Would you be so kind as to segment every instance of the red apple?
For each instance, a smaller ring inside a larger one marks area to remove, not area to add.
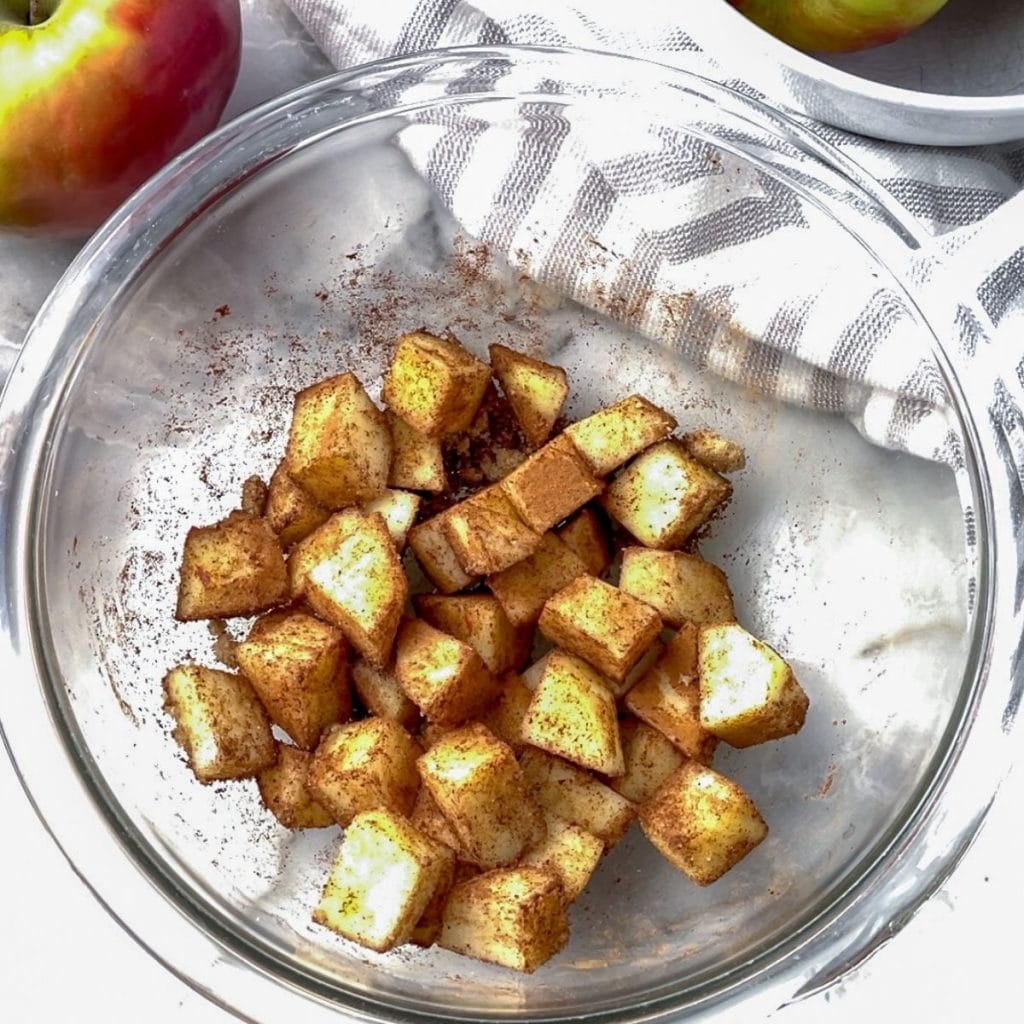
[[[729,0],[735,7],[760,26],[783,41],[801,50],[831,52],[855,51],[891,42],[921,25],[945,6],[947,0]]]
[[[237,77],[241,44],[240,0],[0,0],[0,225],[26,233],[77,235],[91,231],[133,190],[174,155],[198,140],[217,123]]]

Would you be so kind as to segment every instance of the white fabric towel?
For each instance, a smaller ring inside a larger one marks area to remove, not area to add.
[[[706,175],[695,175],[692,136],[615,123],[602,152],[583,151],[567,128],[579,112],[536,104],[531,148],[524,152],[502,128],[467,116],[415,123],[402,132],[402,146],[464,228],[536,278],[681,350],[698,364],[788,401],[846,415],[872,441],[962,467],[956,431],[950,423],[946,389],[930,358],[922,357],[919,330],[904,305],[872,275],[840,272],[840,255],[807,250],[798,212],[788,216],[783,202],[764,203],[765,177],[736,168],[724,195],[722,167],[709,164]],[[971,359],[979,339],[1020,301],[1024,252],[1013,237],[1013,217],[992,215],[1024,184],[1024,149],[1017,145],[945,151],[883,143],[815,124],[814,133],[865,168],[906,211],[937,237],[902,268],[918,287],[944,305],[941,328],[957,339],[958,358]],[[520,44],[579,47],[640,56],[716,78],[725,78],[687,30],[687,9],[650,0],[593,7],[538,0],[379,0],[367,5],[337,0],[287,0],[335,66],[342,68],[387,56],[452,46]],[[606,256],[584,262],[568,257],[581,240],[568,226],[580,220],[581,209],[592,240]],[[541,84],[515,80],[513,70],[496,59],[492,73],[503,89]],[[1024,375],[1024,347],[1005,354],[1004,367]],[[682,310],[659,296],[692,294],[702,302]],[[953,276],[966,302],[949,302]],[[744,82],[725,82],[750,94]]]

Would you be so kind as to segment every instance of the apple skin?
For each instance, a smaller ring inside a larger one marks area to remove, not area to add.
[[[728,0],[742,13],[777,38],[801,50],[825,52],[851,52],[892,42],[923,24],[945,6],[947,0]]]
[[[5,0],[0,9],[0,225],[20,233],[75,237],[90,233],[131,192],[171,158],[216,126],[237,78],[241,48],[241,16],[239,0],[56,0],[48,0],[52,15],[37,25],[10,22],[10,11],[28,7],[26,0]]]

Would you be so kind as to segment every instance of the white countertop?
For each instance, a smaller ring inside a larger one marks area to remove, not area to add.
[[[234,1018],[199,995],[157,963],[118,926],[75,875],[36,817],[8,761],[0,754],[0,806],[5,811],[0,871],[6,885],[0,941],[0,1020],[15,1023],[57,1020],[149,1021],[153,1024],[224,1024]],[[1019,826],[1020,807],[1024,807],[1024,772],[1017,770],[1004,786],[982,834],[955,874],[900,935],[863,967],[828,992],[786,1009],[777,1016],[785,1024],[847,1024],[915,1018],[939,1024],[979,1017],[997,1021],[1019,1019],[1007,1005],[1016,995],[1013,979],[1018,957],[1012,929],[1024,916],[1024,888],[1019,867],[1024,863],[1024,831]],[[278,0],[242,0],[246,11],[246,52],[240,83],[227,114],[231,115],[323,72],[325,65]],[[6,373],[32,312],[74,251],[66,244],[0,241],[0,373]],[[19,685],[0,667],[4,685]]]

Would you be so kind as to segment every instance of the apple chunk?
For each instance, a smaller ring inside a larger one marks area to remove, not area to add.
[[[340,850],[314,916],[315,921],[368,948],[384,952],[411,939],[415,927],[438,890],[451,875],[453,856],[451,851],[425,836],[400,815],[384,810],[373,810],[358,815],[347,828]]]
[[[354,374],[345,373],[314,384],[296,395],[285,460],[286,469],[292,479],[324,506],[335,510],[382,495],[386,487],[392,451],[391,435],[383,414],[373,403]]]
[[[783,659],[770,647],[733,622],[701,629],[699,640],[700,706],[701,723],[707,730],[735,747],[745,747],[794,734],[802,728],[809,705],[808,697]]]
[[[220,522],[211,526],[195,527],[189,530],[185,541],[180,572],[176,617],[182,621],[256,614],[283,602],[288,596],[288,580],[283,553],[277,537],[264,519],[237,510]]]
[[[414,332],[400,337],[382,388],[385,403],[412,428],[427,437],[438,437],[467,429],[476,415],[491,377],[490,368],[455,341],[440,338],[425,332]]]
[[[691,761],[683,763],[639,809],[639,819],[644,832],[666,859],[698,885],[710,885],[752,851],[767,835],[768,829],[754,802],[738,784],[707,767]]]
[[[235,648],[238,666],[253,685],[274,722],[286,731],[298,747],[308,750],[315,748],[325,728],[348,718],[351,711],[351,693],[346,662],[347,646],[340,630],[307,614],[297,611],[271,613],[256,621],[247,638]]]
[[[526,782],[512,749],[478,723],[451,731],[429,749],[418,761],[418,768],[424,784],[458,838],[460,854],[465,859],[483,868],[492,868],[515,863],[524,851],[544,835],[545,827],[540,807],[528,792]]]
[[[568,380],[565,370],[523,354],[499,344],[492,344],[489,348],[491,364],[527,441],[531,447],[539,447],[547,440],[560,414],[568,393]]]
[[[378,668],[386,667],[408,593],[408,583],[390,533],[379,514],[369,515],[350,508],[339,515],[345,520],[339,523],[340,544],[331,551],[325,553],[308,569],[304,590],[307,601],[318,615],[339,627],[360,654]]]

